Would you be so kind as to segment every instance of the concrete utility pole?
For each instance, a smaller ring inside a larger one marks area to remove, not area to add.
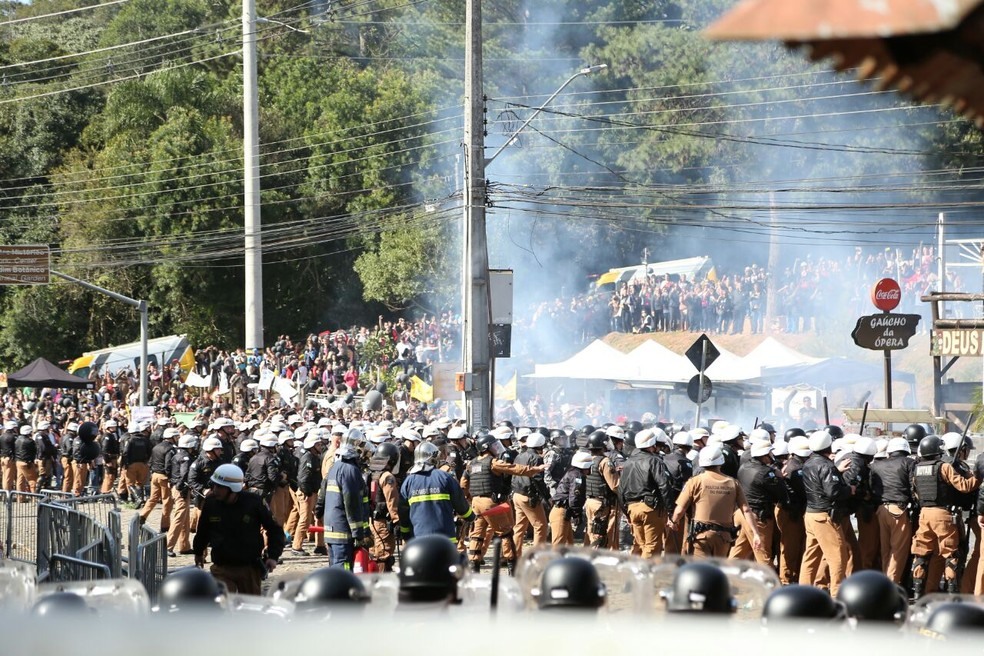
[[[465,416],[472,431],[491,424],[490,346],[489,342],[490,306],[488,276],[488,258],[485,207],[486,200],[484,138],[485,134],[483,78],[482,73],[482,31],[481,0],[466,0],[465,92],[465,117],[464,130],[465,152],[465,188],[463,306],[463,357],[464,387],[463,396]]]
[[[245,253],[244,268],[245,290],[245,348],[264,348],[262,249],[260,202],[258,111],[256,18],[255,0],[243,0],[242,17],[243,67],[244,169],[244,207]]]

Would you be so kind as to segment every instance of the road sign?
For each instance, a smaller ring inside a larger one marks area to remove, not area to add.
[[[860,347],[875,350],[899,350],[907,347],[909,339],[914,335],[921,317],[913,314],[899,314],[886,313],[875,315],[868,315],[860,317],[851,335],[856,345]]]
[[[692,377],[688,383],[687,394],[691,401],[699,405],[704,403],[710,398],[712,391],[712,385],[711,381],[707,376],[703,376],[703,388],[700,383],[701,375],[697,374]]]
[[[0,249],[0,285],[23,285],[46,284],[50,283],[50,248],[46,245],[2,245]]]
[[[901,290],[897,281],[891,278],[882,278],[872,287],[871,299],[876,308],[884,312],[890,312],[896,308],[899,304],[901,299]]]
[[[685,354],[689,360],[698,371],[701,371],[702,343],[707,342],[705,370],[720,356],[720,352],[713,344],[706,334],[702,334],[688,349]]]
[[[930,343],[931,355],[936,356],[981,356],[984,352],[984,330],[978,329],[940,329],[932,331]]]

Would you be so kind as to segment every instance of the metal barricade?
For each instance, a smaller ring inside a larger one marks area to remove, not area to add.
[[[71,507],[93,518],[104,527],[109,527],[111,522],[110,517],[111,512],[118,509],[118,497],[113,494],[102,494],[104,495],[81,496],[68,496],[54,497],[50,499],[50,503]]]
[[[35,564],[37,558],[38,520],[38,506],[47,499],[46,495],[38,493],[6,491],[0,499],[2,499],[3,531],[3,556],[14,561]]]
[[[139,516],[134,516],[129,525],[128,538],[128,574],[129,578],[137,579],[143,584],[152,602],[156,601],[157,595],[161,585],[167,573],[167,534],[157,532],[145,525],[141,525]]]
[[[69,504],[50,503],[46,502],[38,504],[37,523],[37,581],[84,580],[118,577],[121,565],[120,545],[106,525]]]

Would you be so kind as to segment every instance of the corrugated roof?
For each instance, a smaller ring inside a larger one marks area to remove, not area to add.
[[[857,68],[861,79],[874,80],[878,88],[894,88],[920,102],[944,104],[984,128],[984,0],[746,0],[722,17],[705,32],[710,38],[724,40],[783,40],[791,48],[804,47],[811,60],[831,59],[838,70]]]

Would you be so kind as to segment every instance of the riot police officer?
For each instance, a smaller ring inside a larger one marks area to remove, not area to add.
[[[919,523],[915,531],[912,545],[913,563],[913,593],[916,598],[922,595],[925,589],[929,559],[932,554],[937,554],[944,559],[944,576],[947,592],[959,593],[959,562],[958,553],[960,545],[959,526],[954,510],[957,492],[968,493],[975,491],[980,483],[972,474],[963,476],[948,462],[943,459],[943,443],[940,437],[930,434],[919,443],[918,460],[912,474],[912,489],[920,507]]]
[[[2,469],[2,489],[7,490],[16,490],[16,462],[14,453],[16,440],[18,435],[17,431],[19,427],[16,421],[7,421],[4,425],[4,429],[0,436],[0,469]]]
[[[673,449],[663,457],[669,475],[670,485],[666,507],[668,512],[672,512],[678,497],[684,486],[693,474],[693,464],[690,454],[693,449],[693,439],[688,431],[679,431],[672,436]],[[683,549],[683,531],[682,526],[677,526],[675,530],[666,529],[664,549],[667,554],[671,553],[680,554]]]
[[[533,476],[513,476],[511,481],[512,499],[516,517],[516,522],[513,530],[515,551],[517,560],[521,555],[524,538],[528,528],[532,527],[533,535],[533,546],[546,544],[548,528],[546,515],[543,505],[549,494],[541,473]],[[540,432],[534,432],[528,436],[526,443],[527,449],[516,458],[516,464],[523,466],[538,466],[544,463],[542,455],[546,440]]]
[[[635,435],[636,448],[625,464],[620,481],[619,493],[622,505],[626,507],[633,536],[633,547],[632,552],[646,558],[661,554],[671,494],[670,474],[664,461],[657,454],[657,432],[661,429],[646,429]]]
[[[799,583],[803,584],[816,585],[820,578],[821,561],[826,560],[829,573],[831,594],[835,597],[841,582],[845,577],[850,557],[850,547],[841,521],[848,513],[845,504],[854,492],[853,488],[843,480],[840,472],[831,460],[832,446],[832,437],[827,431],[816,431],[809,437],[809,447],[812,453],[803,465],[802,472],[807,501],[807,506],[804,518],[806,539]]]
[[[788,585],[798,582],[806,538],[804,520],[807,503],[802,467],[806,459],[812,454],[807,437],[795,435],[787,442],[780,440],[773,445],[773,454],[778,460],[783,452],[787,454],[780,470],[787,493],[787,501],[776,507],[776,527],[780,534],[779,543],[779,565],[778,572],[781,584]]]
[[[100,447],[104,465],[103,478],[100,489],[100,494],[107,494],[112,492],[120,474],[119,470],[121,449],[120,437],[118,429],[118,422],[114,419],[109,419],[104,424],[103,434],[100,443]]]
[[[551,497],[552,508],[549,515],[551,531],[551,542],[553,547],[573,544],[574,539],[575,525],[583,522],[584,508],[586,497],[586,473],[592,465],[592,457],[588,452],[579,451],[572,456],[571,464],[559,481]]]
[[[490,434],[482,432],[476,440],[476,446],[479,456],[470,462],[461,481],[461,487],[472,499],[472,509],[479,515],[474,522],[469,536],[470,546],[468,555],[472,571],[480,571],[488,544],[487,528],[491,527],[492,534],[502,538],[503,558],[511,574],[515,565],[513,532],[514,520],[511,512],[481,516],[485,512],[507,499],[509,491],[505,480],[505,476],[533,476],[546,470],[544,465],[528,466],[507,463],[500,459],[505,454],[505,449],[500,441]]]
[[[177,448],[170,459],[167,473],[171,496],[173,500],[173,514],[168,533],[167,544],[169,555],[174,556],[178,553],[187,555],[191,553],[190,530],[191,523],[189,473],[197,451],[197,438],[193,435],[184,435],[179,438]]]
[[[378,563],[382,571],[392,571],[395,564],[396,531],[400,523],[400,486],[394,472],[399,470],[400,451],[395,444],[385,443],[379,446],[370,461],[369,466],[371,477],[370,493],[371,513],[370,529],[375,540],[371,554]],[[438,449],[434,444],[428,444],[433,449]]]
[[[756,530],[752,531],[750,526],[743,523],[741,534],[729,554],[732,559],[746,558],[754,553],[754,559],[761,564],[771,565],[773,558],[773,540],[775,532],[775,514],[777,506],[788,502],[788,494],[780,473],[776,470],[771,452],[771,444],[767,441],[753,442],[749,450],[750,459],[739,467],[738,477],[752,515]],[[751,545],[756,531],[761,537],[761,547],[756,549]]]
[[[597,430],[588,435],[586,447],[592,456],[592,466],[587,475],[587,500],[585,505],[586,523],[585,545],[617,549],[617,524],[614,520],[617,513],[616,494],[618,483],[618,474],[606,452],[610,445],[605,431]]]
[[[911,477],[916,462],[909,457],[910,449],[906,438],[897,437],[890,440],[887,448],[888,458],[874,460],[870,466],[870,480],[872,495],[879,504],[876,513],[880,536],[880,547],[881,569],[896,585],[901,584],[911,547],[912,528],[910,518],[913,503]]]
[[[544,454],[543,459],[546,468],[544,472],[544,481],[548,488],[548,492],[552,498],[561,479],[568,470],[574,453],[570,446],[570,439],[565,431],[558,429],[550,430],[550,446]]]

